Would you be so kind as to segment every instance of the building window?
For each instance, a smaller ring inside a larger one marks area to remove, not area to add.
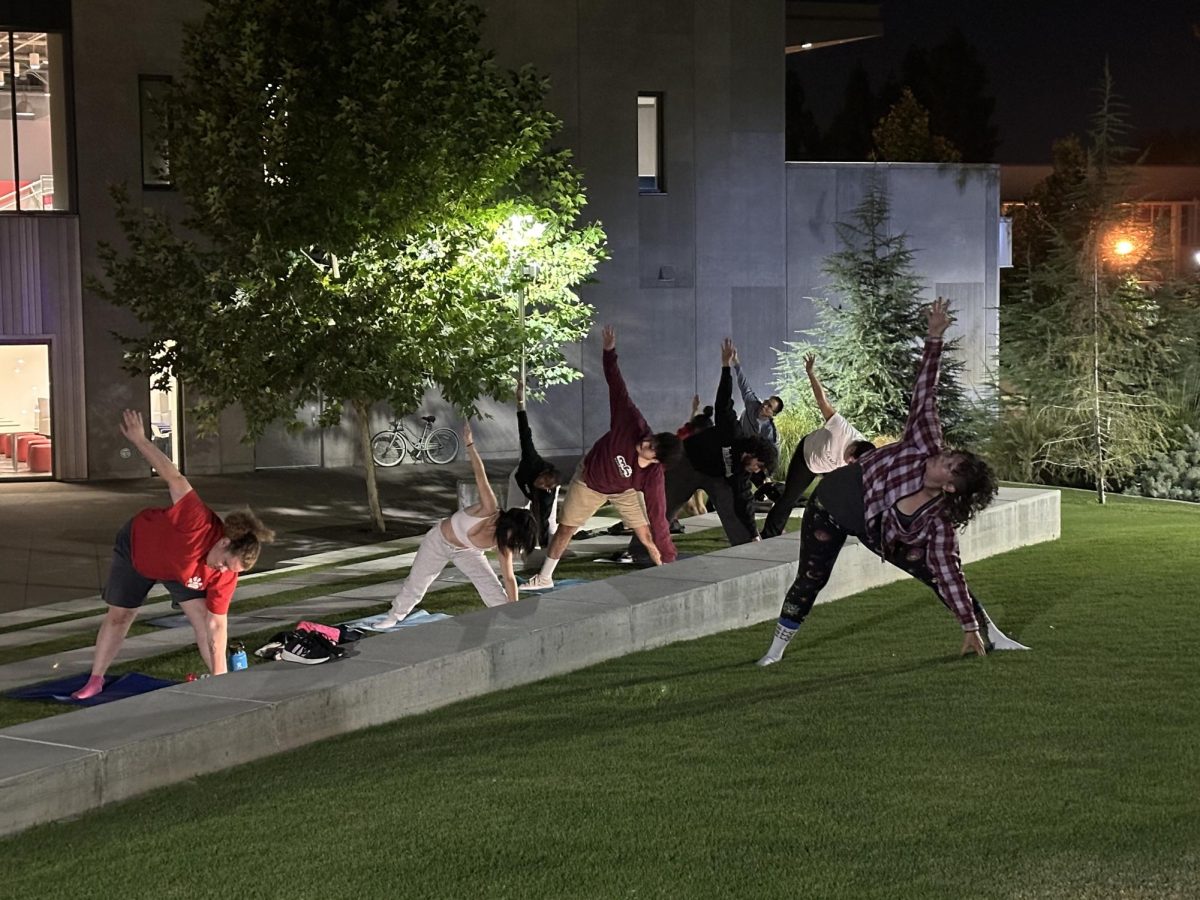
[[[141,138],[141,160],[143,189],[162,189],[171,187],[164,106],[165,97],[171,83],[171,76],[139,75],[139,103]]]
[[[645,194],[664,193],[666,189],[664,176],[662,128],[663,118],[663,93],[639,93],[638,98],[637,120],[638,146],[638,178],[639,192]]]
[[[0,212],[37,212],[69,210],[71,205],[68,142],[67,56],[65,36],[58,32],[0,31]]]
[[[53,478],[53,432],[51,414],[50,358],[48,343],[8,343],[0,342],[0,479],[38,477]]]

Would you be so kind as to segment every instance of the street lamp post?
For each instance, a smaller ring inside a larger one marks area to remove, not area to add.
[[[508,247],[510,262],[510,272],[516,277],[518,288],[517,292],[519,333],[521,345],[520,356],[520,382],[524,386],[526,375],[526,350],[525,331],[527,292],[527,285],[536,280],[539,273],[538,263],[530,262],[518,266],[522,253],[526,247],[540,238],[545,232],[545,224],[526,214],[514,214],[506,222],[502,232],[502,239]]]

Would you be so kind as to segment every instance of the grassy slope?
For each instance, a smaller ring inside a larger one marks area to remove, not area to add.
[[[1066,493],[1063,540],[974,564],[967,575],[1000,624],[1035,648],[1034,652],[958,661],[958,629],[923,587],[907,582],[818,608],[782,664],[763,671],[750,665],[770,638],[767,625],[631,656],[560,678],[479,699],[171,788],[64,824],[43,827],[0,844],[12,896],[200,897],[235,891],[245,897],[580,897],[1129,898],[1200,897],[1200,677],[1190,631],[1200,530],[1200,508],[1117,499],[1101,510],[1084,495]]]

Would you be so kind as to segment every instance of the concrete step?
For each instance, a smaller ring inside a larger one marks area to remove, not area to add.
[[[189,778],[244,763],[329,737],[408,716],[467,698],[564,673],[633,652],[774,619],[797,567],[798,536],[784,536],[565,589],[419,627],[363,639],[346,659],[315,667],[273,663],[100,706],[22,724],[0,731],[0,831],[8,833],[69,816]],[[999,498],[960,538],[964,563],[1059,537],[1059,492],[1031,489],[1004,489]],[[907,576],[856,545],[847,545],[821,601],[829,601]],[[948,635],[957,627],[948,619]]]

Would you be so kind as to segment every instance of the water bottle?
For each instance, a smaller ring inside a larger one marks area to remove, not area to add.
[[[238,671],[248,669],[248,659],[244,644],[240,642],[236,642],[230,645],[229,666],[230,671]]]

